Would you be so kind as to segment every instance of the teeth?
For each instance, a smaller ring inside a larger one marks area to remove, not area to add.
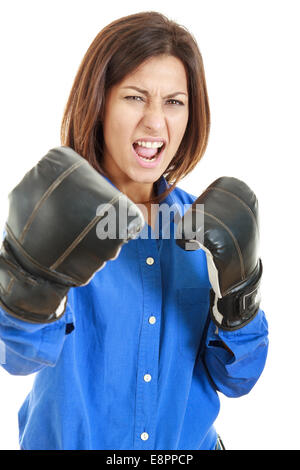
[[[159,148],[163,146],[165,144],[162,142],[157,142],[141,141],[137,141],[137,144],[140,146],[148,148]]]
[[[153,161],[158,157],[156,156],[149,158],[145,158],[139,155],[139,158],[143,160],[144,161],[148,162]]]

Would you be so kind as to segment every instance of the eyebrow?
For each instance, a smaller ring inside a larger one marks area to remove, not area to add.
[[[149,92],[146,90],[144,90],[135,86],[134,86],[128,85],[130,86],[122,87],[122,89],[132,89],[141,93],[147,96],[149,96]],[[175,92],[170,94],[164,97],[164,99],[173,97],[179,95],[183,95],[188,96],[187,93],[181,91],[177,91]]]

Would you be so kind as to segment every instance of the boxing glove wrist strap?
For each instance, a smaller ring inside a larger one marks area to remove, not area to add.
[[[258,312],[260,303],[260,292],[259,287],[262,274],[262,264],[260,259],[252,275],[245,281],[233,289],[222,298],[218,298],[212,289],[210,302],[211,306],[211,315],[212,319],[217,326],[225,330],[231,331],[239,329],[251,321]]]
[[[1,248],[0,259],[0,306],[11,315],[19,319],[32,323],[48,323],[58,320],[64,313],[66,307],[68,287],[59,284],[29,273],[18,263],[5,240]]]

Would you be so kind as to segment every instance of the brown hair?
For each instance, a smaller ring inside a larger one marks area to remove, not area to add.
[[[115,20],[100,31],[89,47],[81,63],[76,76],[67,102],[62,121],[61,130],[61,143],[72,148],[86,159],[97,171],[101,172],[101,160],[103,149],[102,119],[104,111],[106,93],[114,85],[118,83],[148,58],[164,54],[175,56],[182,61],[187,74],[189,97],[189,117],[185,134],[176,153],[164,175],[168,183],[172,184],[167,193],[174,189],[179,180],[191,172],[203,155],[207,146],[210,124],[210,115],[205,76],[202,58],[196,41],[187,29],[157,12],[141,12]]]

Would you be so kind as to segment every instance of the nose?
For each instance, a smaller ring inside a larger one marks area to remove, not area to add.
[[[165,117],[163,109],[161,104],[152,102],[144,109],[143,123],[145,127],[154,131],[158,131],[162,129],[165,125]]]

